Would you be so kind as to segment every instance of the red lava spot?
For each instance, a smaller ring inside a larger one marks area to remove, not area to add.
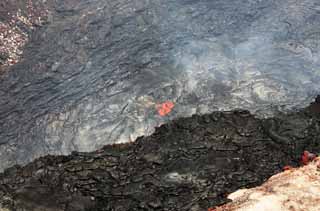
[[[159,105],[157,105],[158,114],[161,116],[165,116],[171,112],[174,107],[174,103],[170,101],[167,101]]]
[[[293,169],[293,167],[288,165],[287,165],[283,167],[283,171],[285,171]]]
[[[208,208],[208,210],[206,211],[216,211],[216,209],[214,208]]]
[[[316,158],[316,155],[312,153],[311,153],[308,151],[304,151],[302,156],[301,158],[301,162],[303,165],[307,165],[308,163]]]

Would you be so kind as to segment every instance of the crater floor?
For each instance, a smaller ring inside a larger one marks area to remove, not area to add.
[[[151,134],[155,128],[171,119],[222,110],[231,110],[236,108],[247,109],[260,116],[274,116],[278,110],[285,111],[306,106],[320,89],[319,54],[320,44],[320,4],[318,0],[266,0],[262,1],[236,0],[204,0],[200,1],[188,0],[114,0],[110,1],[96,0],[2,0],[0,4],[0,72],[0,171],[15,164],[25,164],[43,155],[52,154],[69,154],[73,151],[90,151],[98,149],[107,144],[129,142],[134,141],[138,136]],[[174,106],[171,112],[163,112],[164,116],[159,115],[158,107],[169,101]]]

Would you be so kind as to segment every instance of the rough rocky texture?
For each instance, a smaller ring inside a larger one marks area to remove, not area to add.
[[[23,49],[27,42],[32,32],[35,28],[40,26],[44,23],[47,18],[48,12],[46,8],[48,6],[43,1],[31,0],[2,0],[0,4],[0,75],[9,66],[18,63],[21,56],[23,52]]]
[[[138,136],[151,133],[154,127],[173,118],[189,116],[195,113],[208,113],[218,110],[228,110],[236,108],[248,109],[259,114],[274,114],[274,110],[303,106],[320,88],[319,56],[320,44],[320,4],[318,0],[198,0],[29,0],[0,0],[1,22],[8,24],[13,17],[5,15],[7,10],[15,14],[19,8],[27,19],[29,3],[37,9],[36,16],[45,11],[45,22],[40,26],[35,23],[34,29],[28,32],[28,40],[19,54],[20,62],[6,69],[0,80],[0,170],[17,163],[25,164],[42,155],[49,154],[68,154],[72,151],[88,151],[97,149],[106,144],[133,141]],[[168,117],[160,117],[156,111],[157,105],[169,100],[174,103],[175,107]],[[28,31],[29,27],[20,21],[19,29]]]
[[[213,211],[272,211],[302,211],[306,210],[311,211],[316,211],[320,210],[320,158],[318,157],[315,161],[302,168],[292,169],[271,177],[269,180],[260,187],[249,189],[243,189],[229,195],[228,198],[232,200],[232,202],[217,208],[210,209]]]
[[[196,115],[189,118],[182,118],[161,126],[151,136],[138,138],[134,143],[110,146],[106,146],[100,150],[88,153],[73,152],[70,156],[48,156],[38,159],[24,167],[17,166],[7,169],[0,177],[0,203],[3,208],[8,210],[45,211],[81,211],[88,210],[92,211],[113,210],[121,211],[128,210],[180,210],[204,210],[218,205],[227,201],[226,194],[241,188],[252,187],[260,184],[273,175],[280,172],[285,165],[295,166],[299,165],[301,155],[304,150],[320,154],[320,124],[319,103],[314,103],[302,111],[286,114],[279,113],[276,118],[264,119],[257,119],[247,111],[241,110],[230,112],[216,112],[202,116]]]

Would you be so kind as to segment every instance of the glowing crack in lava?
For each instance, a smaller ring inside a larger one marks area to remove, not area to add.
[[[158,113],[161,116],[165,116],[169,114],[172,110],[174,107],[174,103],[170,101],[167,101],[163,103],[156,106]]]

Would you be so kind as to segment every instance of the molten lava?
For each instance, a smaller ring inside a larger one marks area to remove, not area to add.
[[[159,115],[161,116],[165,116],[171,112],[174,107],[174,103],[170,101],[167,101],[159,105],[157,105],[157,110]]]
[[[301,157],[301,163],[304,165],[306,165],[310,162],[314,160],[317,156],[315,154],[311,153],[308,151],[304,151],[302,156]]]

